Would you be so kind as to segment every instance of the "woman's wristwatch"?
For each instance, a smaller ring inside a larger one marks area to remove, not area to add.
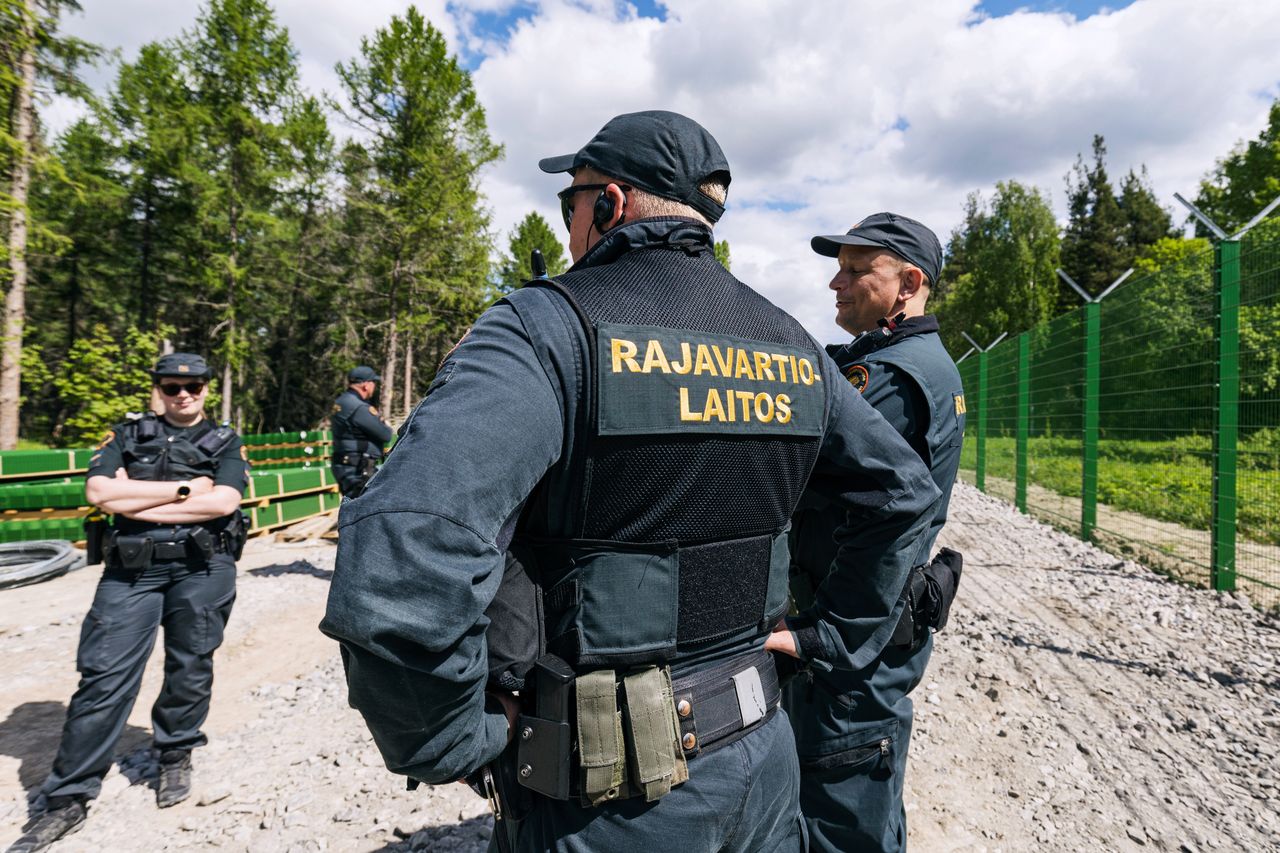
[[[177,487],[176,502],[180,502],[184,501],[190,497],[192,489],[188,481],[181,481]]]

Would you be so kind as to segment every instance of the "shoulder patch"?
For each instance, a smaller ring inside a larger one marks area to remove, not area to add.
[[[341,405],[335,403],[332,408],[332,413],[340,413],[342,409]]]
[[[372,414],[378,417],[379,413],[376,407],[372,405],[369,405],[368,408],[371,414]]]
[[[955,410],[957,416],[960,415],[966,414],[967,408],[964,394],[954,394]]]
[[[854,364],[845,369],[845,376],[856,391],[860,394],[864,392],[869,380],[869,371],[863,364]]]
[[[108,430],[97,446],[96,450],[102,450],[116,438],[114,430]]]
[[[249,459],[247,452],[247,448],[242,444],[239,449],[239,453],[242,460],[248,463]]]

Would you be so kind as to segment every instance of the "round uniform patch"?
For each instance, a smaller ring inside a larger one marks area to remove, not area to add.
[[[101,440],[97,447],[98,450],[102,450],[115,439],[115,435],[114,431],[108,431]]]
[[[860,364],[855,364],[845,370],[845,376],[853,387],[857,390],[859,394],[863,393],[869,380],[869,373],[866,367]]]
[[[372,414],[378,417],[379,413],[376,407],[372,405],[368,407],[371,414]]]

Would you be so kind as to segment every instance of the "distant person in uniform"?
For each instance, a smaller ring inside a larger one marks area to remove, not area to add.
[[[344,497],[354,498],[360,496],[382,458],[385,446],[392,438],[393,433],[389,425],[381,419],[376,408],[368,402],[372,397],[381,378],[371,367],[362,365],[354,368],[348,374],[349,387],[336,399],[331,417],[333,440],[332,470]]]
[[[959,373],[940,341],[938,320],[925,312],[928,295],[942,268],[942,250],[934,233],[915,219],[881,212],[865,218],[843,235],[813,237],[813,251],[838,260],[839,267],[829,286],[835,293],[838,326],[856,337],[826,349],[849,384],[896,429],[925,464],[943,497],[935,507],[909,579],[898,627],[870,666],[815,672],[794,681],[783,700],[796,734],[801,767],[801,805],[809,830],[811,850],[850,853],[906,850],[906,832],[903,787],[912,722],[911,690],[922,680],[932,647],[932,632],[944,626],[960,575],[960,555],[946,548],[930,563],[931,550],[943,525],[958,467],[965,422],[965,403]],[[793,590],[800,605],[823,585],[837,550],[835,532],[846,521],[843,509],[809,489],[803,497],[792,522]]]
[[[208,422],[203,412],[211,372],[201,355],[173,353],[161,357],[151,372],[165,410],[162,416],[148,413],[111,428],[91,458],[86,481],[86,500],[115,518],[104,545],[105,565],[93,603],[83,625],[76,660],[82,678],[69,706],[58,752],[41,793],[46,805],[9,853],[34,853],[79,828],[86,818],[88,801],[96,797],[136,698],[158,628],[164,626],[164,682],[152,709],[154,744],[160,758],[157,803],[162,809],[185,800],[191,793],[191,750],[208,742],[200,729],[209,711],[214,652],[220,645],[235,596],[235,564],[247,534],[239,507],[249,476],[241,439],[233,429]]]

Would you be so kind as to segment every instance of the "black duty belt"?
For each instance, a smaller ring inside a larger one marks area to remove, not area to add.
[[[780,703],[781,695],[776,668],[771,654],[761,651],[726,661],[713,667],[673,678],[672,685],[681,731],[681,743],[687,759],[730,744],[765,724],[772,717]]]

